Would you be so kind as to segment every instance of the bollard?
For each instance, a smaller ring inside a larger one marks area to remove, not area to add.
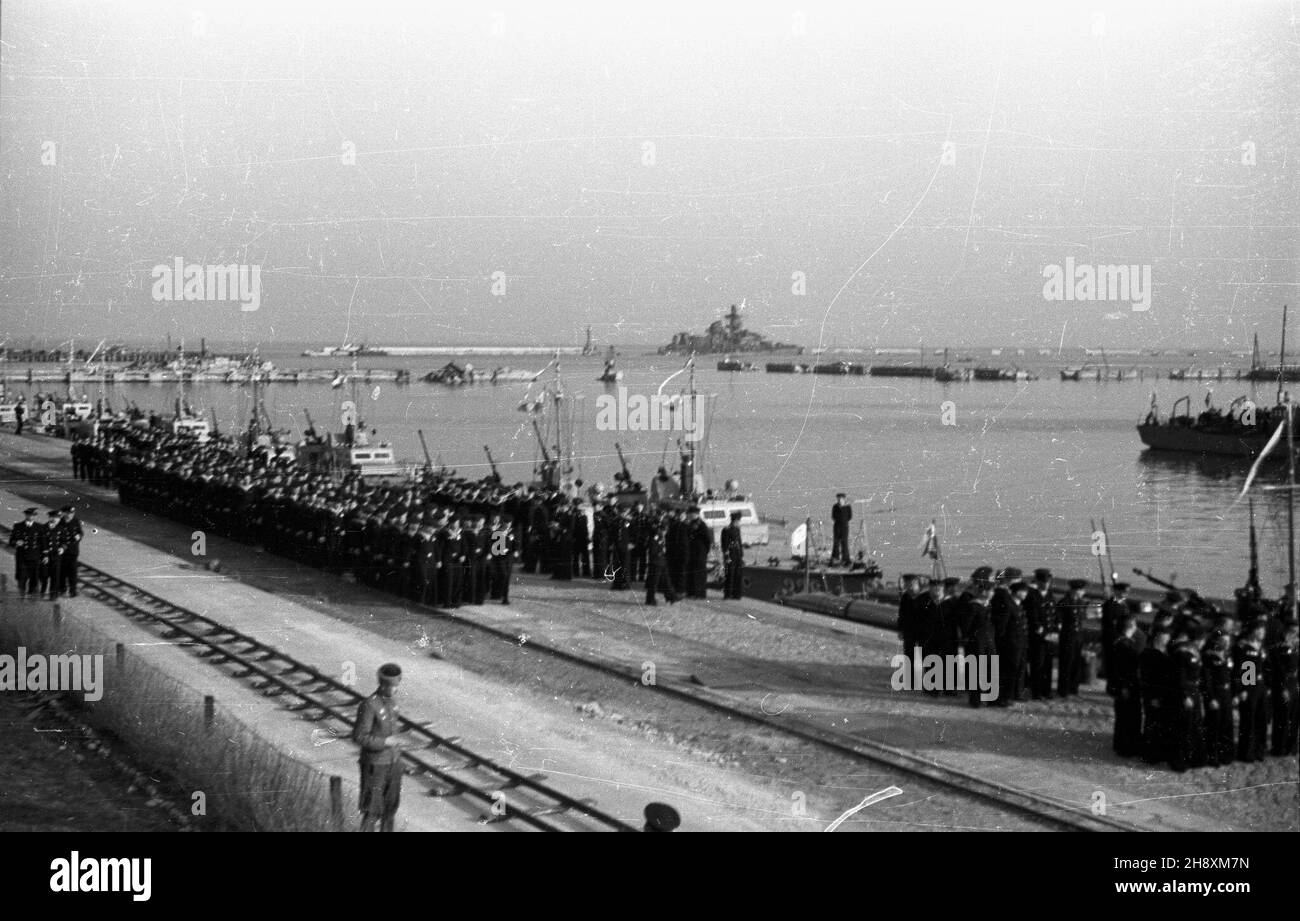
[[[344,822],[343,797],[342,790],[342,777],[332,774],[329,779],[329,785],[332,819],[337,829],[342,830]]]
[[[204,727],[210,730],[214,722],[215,714],[215,698],[211,695],[204,695]]]
[[[125,666],[126,650],[125,644],[118,642],[115,648],[116,665],[119,671],[124,669]]]

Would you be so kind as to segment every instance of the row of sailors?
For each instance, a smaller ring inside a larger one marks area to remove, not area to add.
[[[1285,605],[1250,604],[1244,625],[1236,614],[1209,611],[1214,624],[1207,632],[1195,610],[1172,592],[1161,607],[1128,599],[1128,584],[1116,581],[1101,608],[1102,664],[1115,709],[1114,749],[1122,757],[1141,757],[1149,763],[1168,762],[1173,769],[1261,760],[1269,748],[1277,756],[1297,754],[1297,672],[1300,659],[1297,625]],[[919,576],[905,574],[898,624],[909,661],[917,648],[940,655],[998,655],[999,664],[998,706],[1009,706],[1017,700],[1051,698],[1053,664],[1057,664],[1057,695],[1065,697],[1077,695],[1082,675],[1083,626],[1090,604],[1084,595],[1086,580],[1070,579],[1066,596],[1054,597],[1051,570],[1036,569],[1032,583],[1021,582],[1019,569],[982,567],[974,572],[967,590],[956,594],[957,577],[932,582],[922,594]],[[970,705],[981,706],[980,691],[971,680]],[[1138,627],[1139,616],[1152,618],[1146,631]]]
[[[15,577],[20,595],[27,597],[47,597],[53,600],[64,594],[74,598],[77,594],[77,569],[83,528],[72,505],[48,511],[46,522],[39,521],[39,508],[31,507],[24,509],[24,519],[12,525],[8,544],[15,550]]]
[[[98,440],[74,442],[74,475],[104,485],[117,485],[123,502],[174,517],[235,539],[262,543],[270,550],[331,571],[352,573],[359,581],[432,605],[479,603],[484,595],[507,602],[510,567],[520,558],[524,572],[541,572],[561,581],[583,576],[608,582],[612,590],[627,590],[633,582],[645,583],[648,604],[661,594],[671,603],[679,596],[704,597],[713,533],[694,506],[676,513],[597,499],[592,528],[575,498],[562,491],[507,487],[490,479],[474,482],[437,476],[403,487],[372,487],[353,477],[340,482],[281,461],[258,467],[220,439],[201,445],[182,437],[124,426],[106,431]]]

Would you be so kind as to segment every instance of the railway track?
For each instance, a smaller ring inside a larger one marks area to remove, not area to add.
[[[79,576],[82,593],[157,631],[161,635],[270,697],[285,699],[285,707],[312,722],[341,724],[351,736],[356,709],[365,696],[308,664],[212,618],[176,604],[95,567],[79,563]],[[591,800],[573,797],[546,783],[544,774],[521,774],[463,746],[458,738],[443,736],[423,724],[402,717],[402,728],[425,743],[423,748],[402,751],[410,777],[427,788],[428,796],[457,797],[485,806],[481,821],[514,825],[525,829],[545,831],[638,831],[635,827],[598,808]],[[8,535],[9,527],[0,527],[0,533]]]
[[[716,712],[789,735],[846,756],[921,779],[958,795],[1027,818],[1050,829],[1074,831],[1142,831],[1140,827],[1040,793],[989,780],[886,744],[811,725],[791,717],[743,708],[726,695],[703,686],[659,677],[651,689]],[[143,589],[82,563],[87,585],[101,598],[129,613],[158,620],[182,637],[217,648],[207,654],[219,662],[234,661],[245,671],[242,677],[255,676],[265,693],[294,695],[302,701],[298,708],[345,723],[350,728],[353,721],[342,708],[355,708],[363,696],[311,667],[193,611],[179,607]],[[407,753],[413,772],[432,781],[431,795],[464,795],[500,809],[503,790],[540,794],[538,802],[524,806],[510,803],[506,818],[537,828],[579,830],[597,827],[619,830],[637,830],[595,809],[588,801],[577,800],[546,787],[536,776],[526,777],[501,767],[420,725],[404,721],[430,742],[427,752]],[[556,658],[639,684],[641,674],[620,663],[577,654],[547,644],[535,637],[528,640],[531,648]],[[518,636],[451,610],[421,606],[437,615],[516,645]],[[474,765],[488,772],[488,782],[475,784],[454,775]],[[460,760],[449,767],[429,764],[428,749]],[[581,817],[577,823],[559,824],[555,816]],[[186,624],[199,624],[211,634],[206,637]],[[154,610],[141,610],[143,598]]]

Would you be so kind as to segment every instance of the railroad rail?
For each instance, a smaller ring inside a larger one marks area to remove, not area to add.
[[[366,696],[321,671],[255,638],[90,565],[77,564],[82,593],[109,605],[129,618],[159,629],[165,639],[178,640],[215,666],[234,666],[233,677],[247,681],[267,697],[287,696],[297,702],[285,707],[314,722],[335,721],[353,730],[355,710]],[[633,826],[598,808],[591,800],[573,797],[544,782],[545,774],[524,775],[462,745],[457,737],[443,736],[423,724],[401,716],[402,730],[427,742],[423,749],[402,751],[410,776],[429,787],[429,796],[461,797],[488,807],[481,821],[492,823],[513,823],[541,831],[638,831]],[[11,528],[0,525],[0,532],[7,536]]]

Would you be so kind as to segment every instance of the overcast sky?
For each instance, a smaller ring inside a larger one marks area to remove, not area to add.
[[[161,341],[166,334],[236,343],[578,343],[589,324],[598,340],[654,347],[681,330],[700,331],[731,303],[746,299],[748,325],[776,338],[811,345],[1249,346],[1252,331],[1275,344],[1282,303],[1297,303],[1300,32],[1291,3],[766,5],[546,5],[228,2],[202,4],[7,0],[0,22],[0,248],[0,339]],[[1075,263],[1149,265],[1154,285],[1149,311],[1121,302],[1045,300],[1043,268]],[[179,258],[185,263],[259,266],[261,294],[256,312],[230,302],[155,300],[152,271]]]

